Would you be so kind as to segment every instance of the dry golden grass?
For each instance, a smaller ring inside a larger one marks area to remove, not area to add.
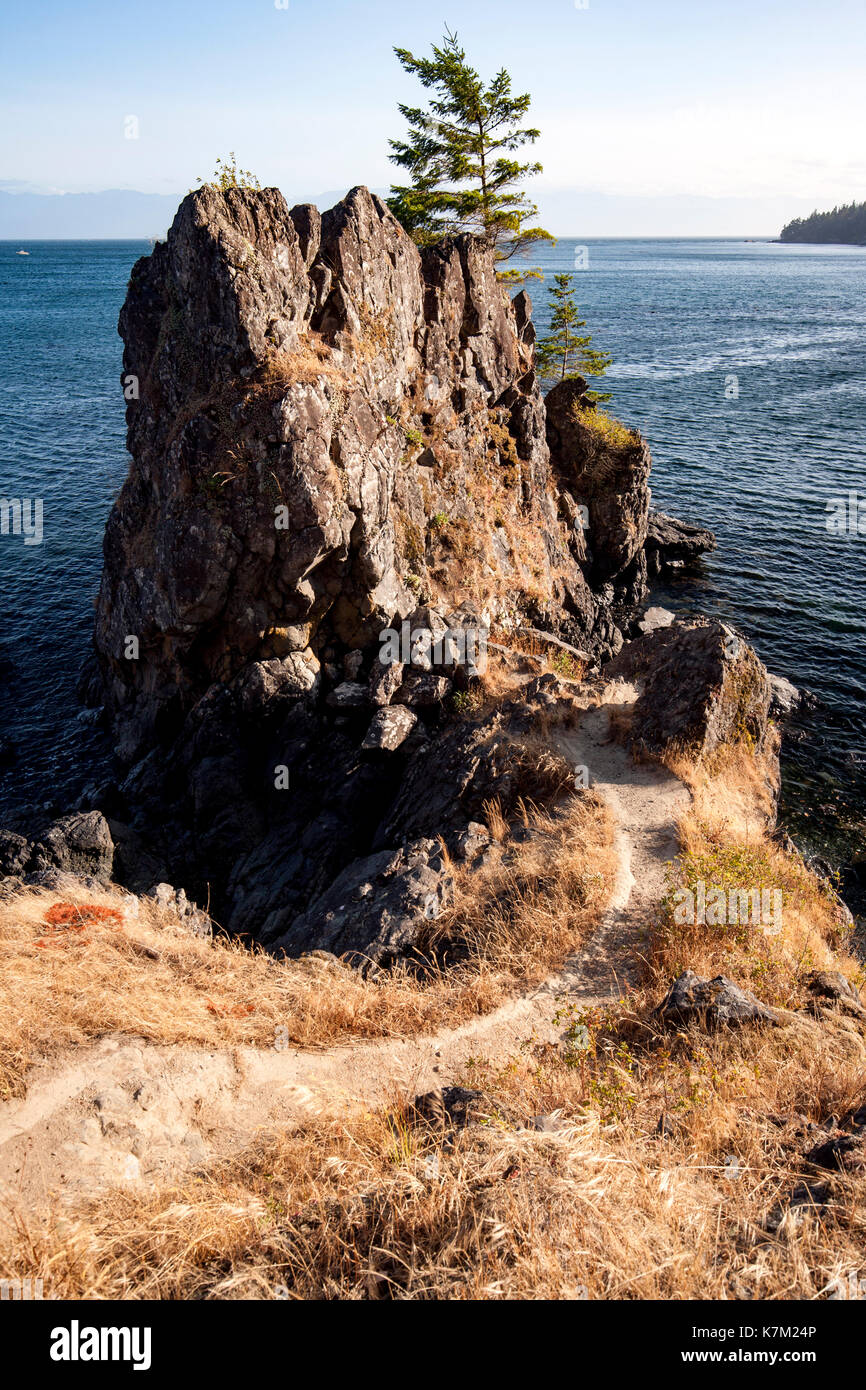
[[[349,375],[334,364],[332,348],[324,342],[320,335],[311,330],[300,339],[298,347],[291,351],[271,349],[259,373],[259,384],[268,387],[286,387],[298,384],[313,384],[323,379],[349,383]]]
[[[812,969],[839,969],[857,984],[864,983],[864,969],[851,953],[851,930],[845,911],[831,889],[808,870],[800,856],[785,849],[771,831],[775,766],[773,754],[755,755],[746,744],[721,746],[706,762],[696,763],[679,754],[667,757],[665,762],[690,786],[693,802],[679,824],[681,855],[671,879],[672,890],[704,882],[707,888],[781,891],[782,911],[777,931],[769,933],[752,924],[684,926],[674,922],[672,903],[665,904],[654,932],[651,965],[654,982],[661,982],[687,966],[702,975],[725,973],[737,979],[770,1005],[795,1007],[802,1002],[803,979]]]
[[[571,409],[574,416],[592,435],[598,441],[619,450],[633,448],[640,443],[640,436],[637,430],[624,424],[598,408],[581,411],[576,405]]]
[[[466,1080],[483,1090],[482,1121],[454,1134],[420,1124],[408,1105],[259,1140],[243,1154],[179,1184],[136,1193],[114,1191],[42,1219],[9,1213],[0,1226],[0,1275],[42,1277],[52,1296],[73,1298],[590,1299],[814,1298],[863,1265],[866,1242],[862,1178],[827,1173],[813,1203],[775,1224],[804,1175],[801,1132],[806,1122],[863,1099],[863,1067],[825,1040],[817,1049],[818,1023],[795,1046],[781,1032],[707,1040],[657,1039],[646,1027],[638,1040],[634,1016],[589,1021],[590,1046],[578,1063],[542,1049],[473,1068]],[[536,1114],[555,1115],[556,1133],[536,1133],[529,1125]],[[654,1134],[661,1112],[672,1118],[670,1138]]]
[[[397,1036],[431,1030],[489,1011],[525,980],[544,978],[595,923],[608,889],[610,829],[604,812],[594,798],[573,797],[559,814],[526,813],[538,825],[531,854],[516,864],[498,862],[477,875],[463,868],[456,872],[458,904],[437,927],[438,950],[460,951],[461,966],[446,971],[431,961],[419,971],[400,965],[369,982],[349,968],[315,959],[284,961],[221,936],[207,941],[172,932],[163,913],[143,904],[138,919],[46,938],[45,916],[58,896],[35,890],[0,903],[0,1098],[23,1093],[26,1070],[35,1059],[114,1031],[167,1043],[272,1045],[278,1025],[295,1045],[314,1048],[344,1039]],[[585,886],[560,926],[549,920],[547,879],[562,867],[563,883]],[[535,785],[543,789],[562,775],[560,767],[532,762]],[[82,894],[72,899],[116,908],[121,900],[113,894]],[[503,902],[512,906],[515,919],[510,923]]]
[[[778,962],[756,981],[749,969],[767,953],[750,938],[731,947],[721,930],[694,929],[673,942],[666,912],[648,927],[645,985],[608,1009],[577,1010],[563,999],[558,1012],[563,1044],[527,1045],[515,1055],[471,1063],[462,1081],[482,1092],[477,1121],[458,1131],[423,1125],[404,1094],[385,1111],[311,1123],[295,1132],[260,1136],[245,1152],[181,1182],[133,1192],[115,1190],[40,1217],[10,1210],[0,1222],[0,1277],[43,1277],[52,1296],[77,1298],[504,1299],[813,1299],[866,1268],[866,1177],[812,1169],[804,1158],[823,1126],[866,1102],[866,1042],[862,1022],[832,1008],[785,1013],[780,1027],[715,1034],[661,1030],[650,1013],[673,972],[685,964],[704,973],[725,970],[776,1004],[780,982],[797,981],[807,944],[814,962],[854,971],[851,960],[832,951],[840,941],[840,916],[830,896],[768,836],[763,813],[763,774],[738,750],[728,750],[709,767],[686,769],[696,800],[681,824],[685,854],[711,855],[720,849],[763,858],[789,894],[783,932],[764,941]],[[518,847],[514,877],[499,878],[508,865],[461,873],[455,919],[462,939],[476,942],[476,962],[522,953],[539,936],[541,958],[563,950],[557,917],[588,892],[588,861],[576,843],[598,824],[585,797],[567,811],[534,818],[535,837]],[[502,919],[478,911],[486,878]],[[490,828],[508,853],[507,828],[493,807]],[[572,859],[562,855],[562,828],[570,824]],[[551,1116],[554,1132],[535,1132],[537,1115]],[[813,1186],[800,1205],[790,1200],[805,1181]]]
[[[494,842],[489,864],[476,868],[463,867],[457,871],[454,903],[439,917],[429,948],[442,962],[456,958],[473,965],[477,974],[501,971],[507,964],[509,977],[523,989],[551,974],[597,923],[607,901],[615,872],[612,823],[606,807],[594,793],[584,792],[561,809],[545,812],[527,803],[523,808],[522,827],[530,838],[515,844],[509,837],[509,827],[497,804],[488,805],[487,820]],[[546,774],[557,783],[562,776],[561,760],[552,758]],[[565,765],[572,782],[574,771]]]

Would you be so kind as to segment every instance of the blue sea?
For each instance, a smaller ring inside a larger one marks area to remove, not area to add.
[[[587,331],[615,359],[606,379],[613,413],[644,431],[653,451],[653,498],[660,509],[713,528],[719,543],[699,577],[659,591],[654,598],[678,609],[711,612],[733,621],[752,639],[769,667],[814,692],[818,707],[794,729],[785,759],[785,819],[796,836],[836,858],[849,858],[863,844],[866,789],[866,535],[827,532],[828,504],[866,493],[866,249],[798,246],[739,240],[563,240],[536,258],[546,276],[572,270]],[[105,519],[128,468],[116,322],[132,263],[150,250],[148,242],[0,242],[0,496],[44,499],[44,543],[26,547],[22,537],[0,536],[0,825],[20,803],[61,803],[93,778],[103,741],[76,705],[75,686],[91,631]],[[547,323],[545,284],[529,285],[539,329]]]

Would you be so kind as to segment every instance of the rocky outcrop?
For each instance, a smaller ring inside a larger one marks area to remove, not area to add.
[[[409,735],[417,725],[417,717],[409,709],[402,707],[379,709],[374,716],[361,745],[363,750],[378,749],[393,751],[406,741]]]
[[[746,642],[718,620],[700,618],[676,622],[656,629],[625,645],[618,658],[605,669],[610,675],[639,680],[641,688],[634,710],[632,741],[652,752],[687,749],[697,756],[709,754],[722,743],[748,741],[756,751],[767,748],[771,689],[766,669]]]
[[[185,934],[206,938],[212,936],[212,923],[208,915],[189,901],[184,889],[175,889],[172,885],[160,882],[154,885],[145,896],[172,919]]]
[[[574,514],[582,525],[580,558],[592,586],[613,585],[618,602],[637,603],[646,593],[646,561],[644,555],[649,515],[651,452],[641,435],[609,420],[586,400],[586,382],[578,376],[559,382],[546,396],[546,430],[553,472],[559,484],[566,514]]]
[[[801,692],[785,677],[770,673],[769,678],[771,690],[771,713],[775,718],[786,719],[796,712],[802,701]]]
[[[551,490],[543,404],[533,370],[533,333],[527,296],[512,302],[496,281],[492,258],[479,242],[465,236],[420,252],[380,200],[361,187],[321,217],[313,207],[289,209],[279,191],[206,187],[185,198],[165,242],[134,266],[121,318],[131,472],[108,522],[95,642],[121,756],[131,762],[158,737],[178,731],[187,712],[214,682],[228,683],[253,662],[292,661],[299,683],[314,682],[321,664],[376,640],[381,630],[409,615],[421,599],[473,600],[493,617],[525,610],[543,624],[592,628],[596,605],[570,550]]]
[[[74,813],[43,827],[33,838],[7,831],[0,831],[0,875],[35,882],[39,875],[59,872],[95,882],[108,882],[112,875],[115,848],[107,821],[99,811]]]
[[[703,979],[690,970],[685,970],[673,983],[665,998],[654,1011],[653,1016],[666,1027],[679,1027],[693,1025],[709,1029],[728,1028],[775,1022],[777,1016],[753,995],[722,974],[710,980]]]
[[[289,209],[278,191],[205,187],[184,199],[166,241],[134,267],[120,317],[131,471],[108,520],[95,633],[98,673],[86,682],[91,700],[103,696],[123,773],[104,798],[121,878],[138,893],[174,883],[224,927],[296,954],[312,947],[378,963],[415,948],[448,877],[425,846],[441,836],[451,854],[469,853],[487,802],[496,797],[506,817],[522,796],[542,802],[573,784],[571,768],[526,758],[511,729],[556,694],[541,681],[513,708],[486,719],[454,721],[454,701],[482,671],[490,625],[536,632],[588,665],[622,647],[621,612],[645,587],[649,452],[640,436],[614,424],[586,426],[587,405],[567,382],[543,402],[535,375],[531,303],[524,292],[512,301],[497,281],[490,251],[468,235],[419,251],[381,201],[360,187],[322,217],[312,206]]]
[[[423,839],[397,851],[384,851],[353,862],[342,871],[327,892],[317,899],[287,927],[286,914],[278,908],[264,923],[261,939],[275,950],[296,956],[307,950],[326,950],[365,970],[370,965],[383,966],[419,947],[424,927],[437,919],[452,897],[452,880],[437,842]]]
[[[716,541],[713,531],[678,520],[658,511],[650,510],[648,520],[645,544],[648,575],[653,576],[662,575],[673,570],[693,565],[702,555],[715,549]]]
[[[807,988],[817,1001],[829,1001],[844,1011],[859,1017],[866,1017],[866,1009],[863,1005],[858,991],[840,971],[813,971],[806,979]]]

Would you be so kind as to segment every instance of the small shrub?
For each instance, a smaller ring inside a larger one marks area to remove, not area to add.
[[[451,694],[450,701],[452,711],[457,718],[469,718],[480,709],[482,703],[480,693],[476,691],[456,691]]]
[[[257,178],[248,170],[238,168],[234,152],[230,152],[229,160],[223,160],[217,157],[215,173],[210,180],[198,179],[199,183],[205,185],[209,184],[216,187],[223,193],[233,188],[245,188],[260,190],[261,186]]]
[[[552,658],[551,667],[560,677],[571,680],[580,680],[585,668],[568,653],[564,651],[560,651]]]
[[[575,418],[596,437],[611,447],[619,449],[633,448],[639,443],[639,433],[598,409],[590,410],[580,410],[575,407]]]

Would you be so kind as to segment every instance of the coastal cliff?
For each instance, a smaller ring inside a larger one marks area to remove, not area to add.
[[[516,775],[502,749],[503,714],[478,710],[478,656],[490,639],[507,652],[531,631],[576,672],[618,653],[646,587],[650,456],[645,440],[595,411],[580,379],[564,382],[543,400],[534,370],[534,332],[528,295],[511,300],[496,278],[491,252],[468,235],[420,251],[377,197],[358,187],[322,217],[312,206],[289,209],[277,190],[203,188],[185,198],[164,245],[134,266],[121,318],[131,471],[108,521],[95,638],[100,674],[94,698],[105,700],[125,777],[109,808],[121,872],[138,889],[160,879],[179,884],[230,928],[295,951],[322,944],[384,958],[414,939],[419,919],[437,915],[450,890],[438,839],[451,851],[494,796],[507,812],[535,782]],[[332,890],[342,894],[372,878],[381,886],[366,903],[368,920],[345,936],[323,930]],[[430,640],[385,660],[382,637],[405,632]],[[464,650],[440,651],[445,634]]]
[[[511,301],[496,279],[491,254],[468,235],[420,252],[379,199],[359,187],[321,218],[314,207],[288,208],[279,191],[205,188],[184,200],[165,243],[134,267],[121,319],[131,472],[108,521],[95,641],[121,757],[131,763],[156,732],[177,731],[186,713],[214,682],[228,684],[253,661],[291,658],[301,689],[319,683],[321,664],[375,643],[381,630],[426,604],[449,611],[464,604],[505,631],[527,622],[601,654],[616,632],[611,599],[640,600],[645,590],[650,453],[636,430],[613,442],[596,428],[577,380],[555,388],[545,405],[533,368],[532,305],[524,292]],[[126,657],[128,637],[136,638],[136,659]]]
[[[287,206],[275,191],[205,189],[184,201],[167,242],[135,266],[121,320],[132,467],[109,521],[88,698],[106,709],[118,753],[114,777],[63,817],[0,830],[0,933],[9,965],[0,1017],[0,1186],[17,1204],[0,1249],[3,1277],[44,1279],[53,1296],[294,1297],[818,1298],[847,1296],[840,1270],[859,1267],[866,1149],[866,1019],[849,913],[776,827],[779,726],[797,697],[728,624],[643,607],[648,577],[678,570],[714,545],[712,534],[651,510],[649,448],[639,433],[597,411],[577,378],[538,394],[529,298],[503,294],[486,253],[468,238],[419,253],[376,198],[358,189],[328,214]]]
[[[127,410],[132,470],[108,524],[95,640],[123,755],[132,760],[156,730],[175,725],[215,680],[227,685],[251,662],[292,656],[301,688],[318,683],[321,660],[363,648],[422,604],[471,602],[492,621],[513,622],[522,614],[585,639],[599,627],[599,610],[576,559],[574,540],[557,516],[545,432],[544,405],[532,367],[534,336],[525,295],[513,303],[496,283],[492,258],[468,236],[421,253],[380,200],[361,187],[321,218],[313,206],[289,210],[278,191],[205,189],[184,200],[166,242],[134,268],[119,327],[125,341],[124,372],[140,385]],[[124,660],[126,635],[138,636],[139,657]]]

